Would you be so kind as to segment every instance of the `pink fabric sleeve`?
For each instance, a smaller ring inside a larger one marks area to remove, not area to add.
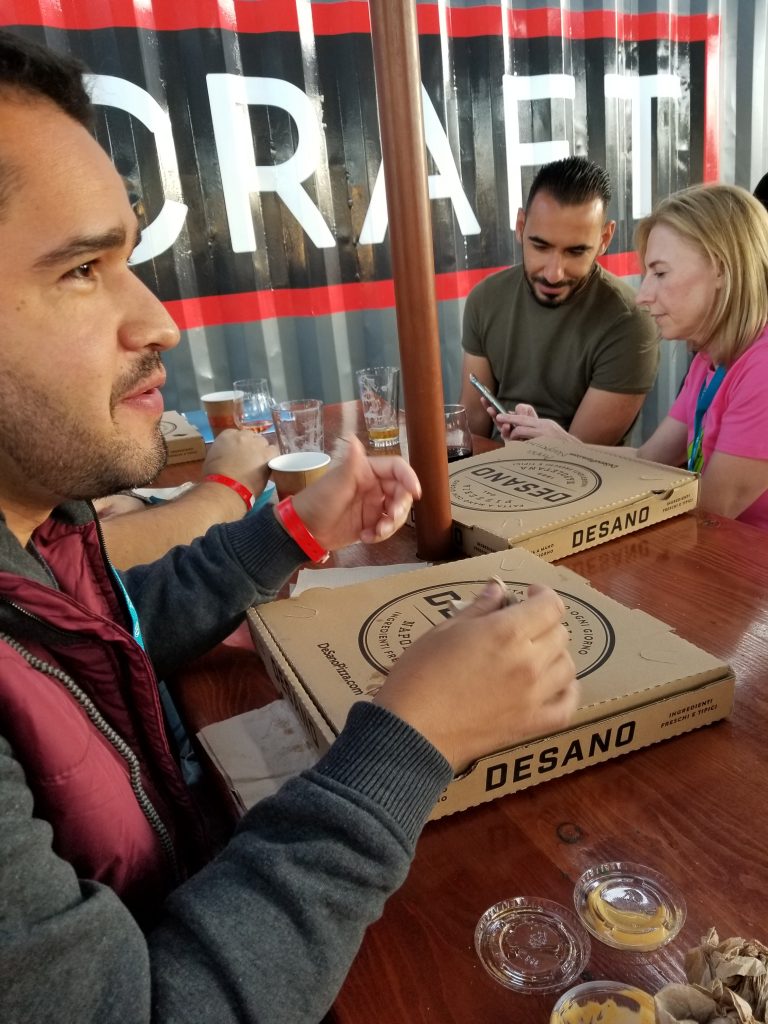
[[[768,459],[768,344],[754,345],[754,350],[737,362],[731,370],[732,380],[725,379],[726,394],[715,449],[726,454],[749,458]]]

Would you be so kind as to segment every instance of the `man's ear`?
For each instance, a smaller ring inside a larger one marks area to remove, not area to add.
[[[604,254],[609,246],[614,234],[616,226],[616,221],[606,221],[601,231],[600,245],[598,251],[598,257]]]
[[[518,243],[522,245],[523,239],[523,232],[525,221],[525,212],[523,208],[519,208],[516,221],[515,232]]]

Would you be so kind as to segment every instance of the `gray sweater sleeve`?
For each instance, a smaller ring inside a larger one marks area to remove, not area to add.
[[[6,743],[0,738],[0,902],[3,938],[0,948],[0,1019],[6,1024],[201,1024],[308,1024],[320,1021],[331,1004],[357,950],[367,925],[379,916],[387,896],[402,883],[412,858],[414,843],[436,799],[451,777],[450,766],[422,736],[384,709],[364,702],[354,706],[341,736],[316,767],[293,780],[246,815],[233,839],[218,858],[168,898],[162,922],[145,937],[116,896],[107,887],[77,880],[70,866],[52,853],[49,827],[33,816],[32,797]]]
[[[271,600],[295,569],[306,560],[306,556],[276,520],[271,506],[266,506],[236,522],[212,527],[203,537],[186,546],[177,547],[155,562],[128,570],[121,575],[139,616],[146,649],[160,678],[172,673],[184,662],[200,655],[225,638],[240,622],[249,605]]]

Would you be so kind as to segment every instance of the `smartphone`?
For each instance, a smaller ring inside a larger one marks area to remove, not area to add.
[[[469,381],[480,393],[498,412],[503,414],[507,411],[493,394],[489,391],[487,387],[478,380],[474,374],[469,373]]]

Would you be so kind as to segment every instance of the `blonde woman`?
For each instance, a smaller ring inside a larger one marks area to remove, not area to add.
[[[621,449],[622,453],[672,465],[682,465],[701,473],[701,506],[710,511],[768,529],[768,241],[768,212],[749,192],[735,186],[699,184],[662,200],[652,214],[639,223],[635,241],[645,276],[636,300],[655,320],[662,338],[685,340],[695,356],[678,397],[653,435],[638,449]],[[505,440],[568,436],[555,422],[539,419],[532,406],[517,405],[514,411],[503,415],[489,410]]]

